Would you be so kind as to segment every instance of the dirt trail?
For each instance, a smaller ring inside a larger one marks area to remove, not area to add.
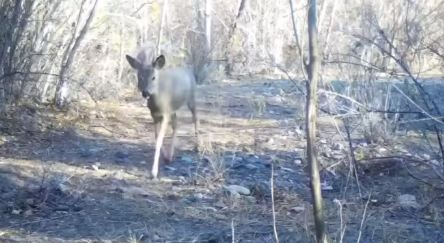
[[[151,121],[148,110],[138,97],[117,103],[103,103],[99,109],[78,111],[75,119],[65,125],[57,122],[65,117],[59,114],[40,115],[43,111],[28,109],[14,126],[2,125],[0,153],[0,240],[8,242],[95,242],[99,241],[128,242],[231,242],[234,233],[235,240],[241,242],[271,242],[273,238],[270,187],[271,163],[275,171],[275,193],[278,229],[281,242],[309,242],[313,240],[309,189],[303,161],[304,139],[300,128],[302,117],[302,97],[287,92],[292,89],[290,82],[232,82],[200,86],[199,111],[203,144],[200,153],[192,151],[194,143],[193,128],[189,112],[185,108],[179,111],[179,131],[178,148],[174,163],[161,168],[161,181],[153,181],[149,178],[154,142]],[[401,239],[398,233],[425,234],[432,240],[443,236],[442,226],[427,223],[425,218],[419,227],[416,220],[424,212],[396,211],[393,197],[399,193],[380,189],[404,179],[405,186],[399,190],[406,190],[408,184],[414,192],[420,189],[404,173],[374,182],[369,177],[360,178],[366,193],[371,191],[379,204],[370,206],[366,226],[363,230],[363,242],[376,242],[396,236]],[[327,215],[331,235],[337,236],[340,225],[336,198],[342,200],[347,228],[345,239],[356,239],[367,195],[360,195],[355,185],[350,185],[347,192],[342,189],[348,180],[341,172],[326,171],[322,174],[324,182],[328,184],[324,193],[328,210]],[[334,140],[334,126],[325,122],[324,131],[319,148],[321,154]],[[323,159],[333,165],[346,159],[346,149],[340,147]],[[226,190],[227,185],[237,185],[250,189],[249,195],[239,195]],[[392,226],[400,221],[405,223]]]

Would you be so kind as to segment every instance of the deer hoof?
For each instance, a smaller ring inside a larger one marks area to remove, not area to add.
[[[165,157],[164,160],[165,164],[170,164],[172,162],[172,158],[168,157]]]
[[[152,174],[150,174],[149,177],[150,180],[156,182],[160,181],[159,177],[157,175],[155,176]]]

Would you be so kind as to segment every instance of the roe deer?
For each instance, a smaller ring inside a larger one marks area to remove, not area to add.
[[[138,54],[136,58],[126,55],[126,58],[132,68],[137,69],[138,85],[138,89],[147,100],[147,104],[154,122],[156,145],[154,159],[152,169],[152,177],[157,178],[158,174],[160,153],[166,162],[171,162],[173,158],[177,126],[176,111],[186,103],[191,112],[195,130],[196,141],[196,148],[198,148],[199,142],[199,137],[198,132],[199,122],[197,118],[195,97],[196,81],[194,73],[191,69],[183,68],[164,68],[166,62],[164,55],[160,55],[154,60],[151,55],[147,55],[147,50],[142,49]],[[172,126],[172,140],[169,154],[166,156],[162,146],[167,127],[170,121]]]

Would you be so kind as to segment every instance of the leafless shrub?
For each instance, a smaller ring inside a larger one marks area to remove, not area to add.
[[[383,118],[381,114],[373,113],[366,113],[361,116],[361,122],[359,127],[363,135],[365,140],[368,144],[377,143],[381,143],[387,140],[390,136],[391,131],[386,129],[387,127],[388,121]]]
[[[214,68],[214,67],[211,63],[211,50],[207,46],[205,42],[205,35],[192,31],[187,32],[186,47],[188,59],[188,62],[192,65],[194,74],[195,74],[196,80],[199,85],[206,81],[209,77]]]
[[[204,162],[208,165],[209,171],[208,169],[209,174],[204,173],[199,175],[199,176],[207,185],[211,185],[216,182],[223,182],[225,179],[225,175],[228,169],[224,156],[224,151],[221,150],[215,147],[211,140],[213,136],[209,135],[203,138],[203,141],[201,147],[201,156]]]

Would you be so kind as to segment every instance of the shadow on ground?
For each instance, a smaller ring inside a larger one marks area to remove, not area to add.
[[[231,221],[235,222],[236,231],[243,240],[254,242],[267,242],[272,236],[272,226],[270,222],[270,198],[267,184],[270,174],[270,156],[259,156],[241,152],[220,154],[218,157],[226,170],[218,177],[212,160],[217,158],[201,157],[188,150],[179,151],[174,164],[162,168],[161,174],[167,181],[153,181],[149,179],[148,172],[151,165],[145,161],[152,159],[153,148],[145,143],[132,143],[96,135],[86,136],[73,129],[55,129],[45,132],[16,131],[9,134],[10,141],[6,141],[0,148],[1,161],[0,166],[1,193],[0,210],[2,216],[0,222],[0,239],[9,240],[40,242],[63,240],[108,240],[119,242],[137,238],[147,242],[158,241],[195,242],[224,242],[231,241]],[[306,201],[297,195],[302,190],[306,191],[301,168],[276,167],[283,175],[277,183],[281,188],[277,191],[283,195],[290,193],[295,200]],[[254,191],[251,197],[235,200],[221,188],[222,183],[241,184]],[[283,239],[303,239],[287,225],[292,221],[287,221],[280,229]],[[296,184],[290,172],[296,172],[301,174]],[[284,152],[276,151],[281,156],[290,156]]]

